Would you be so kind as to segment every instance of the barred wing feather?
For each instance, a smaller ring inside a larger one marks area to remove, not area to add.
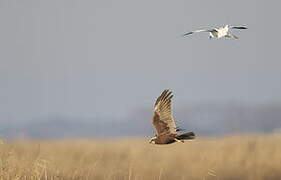
[[[154,106],[154,109],[153,118],[152,122],[155,127],[157,134],[157,135],[170,134],[177,134],[177,130],[175,122],[172,115],[171,100],[173,96],[171,91],[167,90],[164,90],[160,96],[158,97]]]

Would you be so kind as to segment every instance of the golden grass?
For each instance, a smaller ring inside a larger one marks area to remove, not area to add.
[[[148,144],[146,140],[120,140],[104,141],[84,140],[44,141],[40,142],[32,141],[21,141],[6,143],[8,142],[0,143],[0,180],[14,180],[18,179],[31,180],[74,180],[78,179],[93,180],[182,180],[225,180],[233,180],[242,179],[257,180],[264,179],[268,180],[281,179],[281,136],[274,135],[266,136],[253,136],[240,135],[242,136],[206,139],[200,139],[182,144],[180,143],[169,145],[156,145]]]

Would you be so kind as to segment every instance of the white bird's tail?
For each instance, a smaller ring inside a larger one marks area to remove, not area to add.
[[[237,39],[239,38],[235,35],[230,33],[229,33],[228,34],[226,37]]]

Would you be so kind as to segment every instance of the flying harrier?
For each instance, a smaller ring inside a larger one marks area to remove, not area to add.
[[[210,40],[212,38],[219,38],[224,37],[237,39],[239,38],[228,31],[231,29],[248,29],[248,28],[240,26],[232,26],[226,25],[226,26],[218,28],[211,29],[205,30],[197,30],[189,32],[183,35],[184,36],[186,36],[192,34],[196,32],[209,32],[209,36]]]
[[[182,134],[178,134],[177,132],[183,130],[177,128],[174,120],[172,114],[171,104],[171,100],[173,96],[171,91],[167,90],[164,90],[160,96],[158,97],[154,106],[153,118],[152,123],[154,126],[156,130],[156,136],[150,139],[148,143],[161,144],[170,144],[176,142],[184,142],[184,140],[194,139],[196,135],[192,132],[190,132]]]

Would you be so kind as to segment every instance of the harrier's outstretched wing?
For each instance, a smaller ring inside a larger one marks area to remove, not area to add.
[[[194,30],[196,31],[192,31],[185,34],[182,36],[186,36],[197,32],[210,32],[214,30]]]
[[[155,127],[157,134],[157,135],[168,134],[177,134],[177,130],[173,117],[172,118],[171,100],[173,96],[171,91],[167,90],[164,90],[160,96],[158,97],[154,106],[154,111],[153,118],[152,122]]]

